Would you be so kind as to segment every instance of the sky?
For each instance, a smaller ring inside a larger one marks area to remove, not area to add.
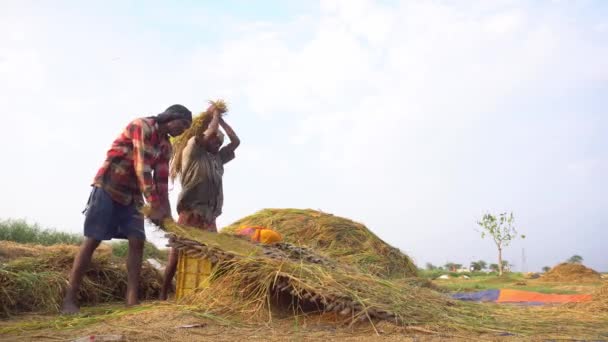
[[[608,271],[608,135],[608,1],[525,1],[507,0],[435,1],[304,0],[300,1],[23,1],[1,0],[0,5],[0,101],[3,132],[0,137],[3,161],[0,177],[0,219],[22,219],[54,229],[81,234],[91,182],[113,140],[133,118],[158,114],[172,104],[181,103],[197,114],[206,108],[208,100],[222,98],[230,104],[227,119],[243,142],[224,174],[225,206],[217,225],[224,226],[264,208],[312,208],[364,223],[382,239],[411,256],[418,265],[454,262],[466,265],[477,259],[496,262],[496,249],[491,240],[481,238],[476,223],[484,213],[514,212],[517,229],[527,237],[506,247],[504,256],[519,271],[538,271],[544,266],[552,266],[576,254],[583,256],[585,264],[599,271]],[[161,246],[166,242],[160,232],[147,225],[148,239]],[[174,217],[179,184],[170,184]]]

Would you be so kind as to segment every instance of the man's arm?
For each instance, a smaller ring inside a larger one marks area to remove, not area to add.
[[[226,133],[230,140],[230,143],[224,147],[219,151],[220,156],[223,164],[227,163],[235,158],[235,152],[236,148],[240,145],[240,140],[232,128],[220,117],[220,124]]]
[[[149,216],[152,221],[158,224],[161,220],[170,214],[170,209],[168,206],[168,194],[166,194],[166,199],[160,198],[155,177],[152,173],[153,169],[151,165],[152,156],[150,151],[153,147],[150,141],[151,135],[151,128],[141,121],[130,126],[131,137],[133,145],[133,154],[134,168],[139,188],[143,195],[146,201],[151,206],[152,211]]]
[[[181,156],[182,160],[181,165],[181,169],[180,171],[182,175],[182,178],[186,171],[189,167],[191,160],[192,150],[194,149],[196,141],[196,137],[195,136],[191,138],[190,138],[187,143],[182,152]]]
[[[230,143],[223,148],[228,149],[233,152],[237,149],[240,144],[240,140],[234,131],[229,124],[227,124],[223,118],[219,118],[219,123],[226,133],[230,140]]]
[[[198,142],[201,143],[206,142],[206,140],[216,135],[219,128],[219,124],[221,113],[212,105],[210,108],[211,113],[212,117],[211,121],[206,129],[203,134],[202,141]],[[198,136],[197,139],[198,141]]]
[[[150,149],[154,148],[150,145],[151,130],[146,124],[140,121],[131,125],[130,130],[133,147],[133,154],[134,168],[139,188],[147,202],[154,207],[159,205],[159,198],[152,172]]]
[[[154,172],[154,176],[156,188],[159,198],[159,203],[160,209],[162,214],[171,217],[171,211],[169,198],[168,191],[169,163],[171,156],[171,151],[169,147],[167,150],[163,150],[163,154],[156,165]]]

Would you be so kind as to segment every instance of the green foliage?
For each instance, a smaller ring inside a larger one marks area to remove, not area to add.
[[[498,264],[494,263],[493,263],[489,265],[489,269],[494,272],[499,272],[499,268]]]
[[[509,246],[512,240],[516,239],[518,236],[524,239],[525,235],[519,235],[514,225],[515,220],[513,213],[508,214],[506,213],[502,213],[497,217],[487,212],[477,224],[482,228],[481,233],[481,237],[484,238],[489,235],[494,241],[498,250],[498,264],[499,268],[498,270],[499,274],[503,274],[503,268],[504,264],[502,260],[502,252],[503,248]]]
[[[482,220],[478,222],[478,225],[482,227],[481,235],[483,239],[487,235],[493,238],[497,246],[501,247],[507,247],[511,242],[513,240],[519,236],[514,225],[514,217],[513,213],[508,214],[506,213],[502,213],[497,217],[490,214],[485,214],[482,218]],[[520,235],[523,240],[526,235]]]
[[[426,269],[420,269],[418,273],[419,277],[427,279],[434,279],[446,273],[445,271],[437,269],[430,270]]]
[[[430,270],[429,271],[437,269],[437,267],[431,263],[429,262],[427,262],[426,265],[426,270]]]
[[[579,255],[574,255],[568,259],[567,262],[570,263],[581,264],[583,261],[583,257]]]
[[[551,267],[547,266],[544,266],[542,269],[542,271],[546,273],[546,272],[550,271]]]
[[[467,276],[471,278],[480,278],[478,277],[486,278],[490,275],[496,276],[497,275],[492,273],[478,272],[465,272],[461,273],[455,272],[451,272],[444,270],[440,269],[428,270],[424,269],[420,269],[417,275],[421,278],[428,279],[436,279],[442,275],[447,275],[451,278],[460,278],[464,276]]]
[[[471,262],[470,266],[473,270],[474,271],[480,271],[486,269],[487,265],[487,263],[486,262],[482,260],[477,260],[479,261],[475,261]]]
[[[37,224],[30,224],[25,221],[20,219],[18,220],[9,219],[0,221],[0,240],[3,240],[26,244],[36,244],[45,245],[66,244],[77,245],[81,243],[83,239],[81,236],[74,234],[63,232],[59,232],[52,229],[43,229]]]
[[[168,256],[168,252],[166,249],[160,250],[153,244],[147,241],[144,243],[144,248],[143,259],[152,258],[163,261],[167,261]],[[117,257],[124,258],[128,257],[128,241],[120,241],[118,242],[112,242],[112,254]]]

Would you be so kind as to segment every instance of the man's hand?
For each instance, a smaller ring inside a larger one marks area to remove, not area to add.
[[[217,109],[215,105],[213,104],[212,104],[207,108],[206,112],[209,113],[214,114],[214,113]]]
[[[222,116],[226,111],[226,109],[225,108],[221,109],[216,106],[216,105],[212,103],[207,109],[206,112],[211,114],[214,115],[218,115]]]
[[[152,205],[152,210],[149,216],[149,219],[156,225],[160,227],[162,223],[162,222],[165,218],[170,217],[170,211],[166,206],[157,204],[156,205]]]

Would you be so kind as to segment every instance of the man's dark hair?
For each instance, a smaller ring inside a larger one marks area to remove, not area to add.
[[[192,115],[191,111],[184,106],[179,104],[174,104],[166,109],[164,112],[154,117],[158,123],[166,123],[175,120],[182,119],[186,119],[192,122]]]

